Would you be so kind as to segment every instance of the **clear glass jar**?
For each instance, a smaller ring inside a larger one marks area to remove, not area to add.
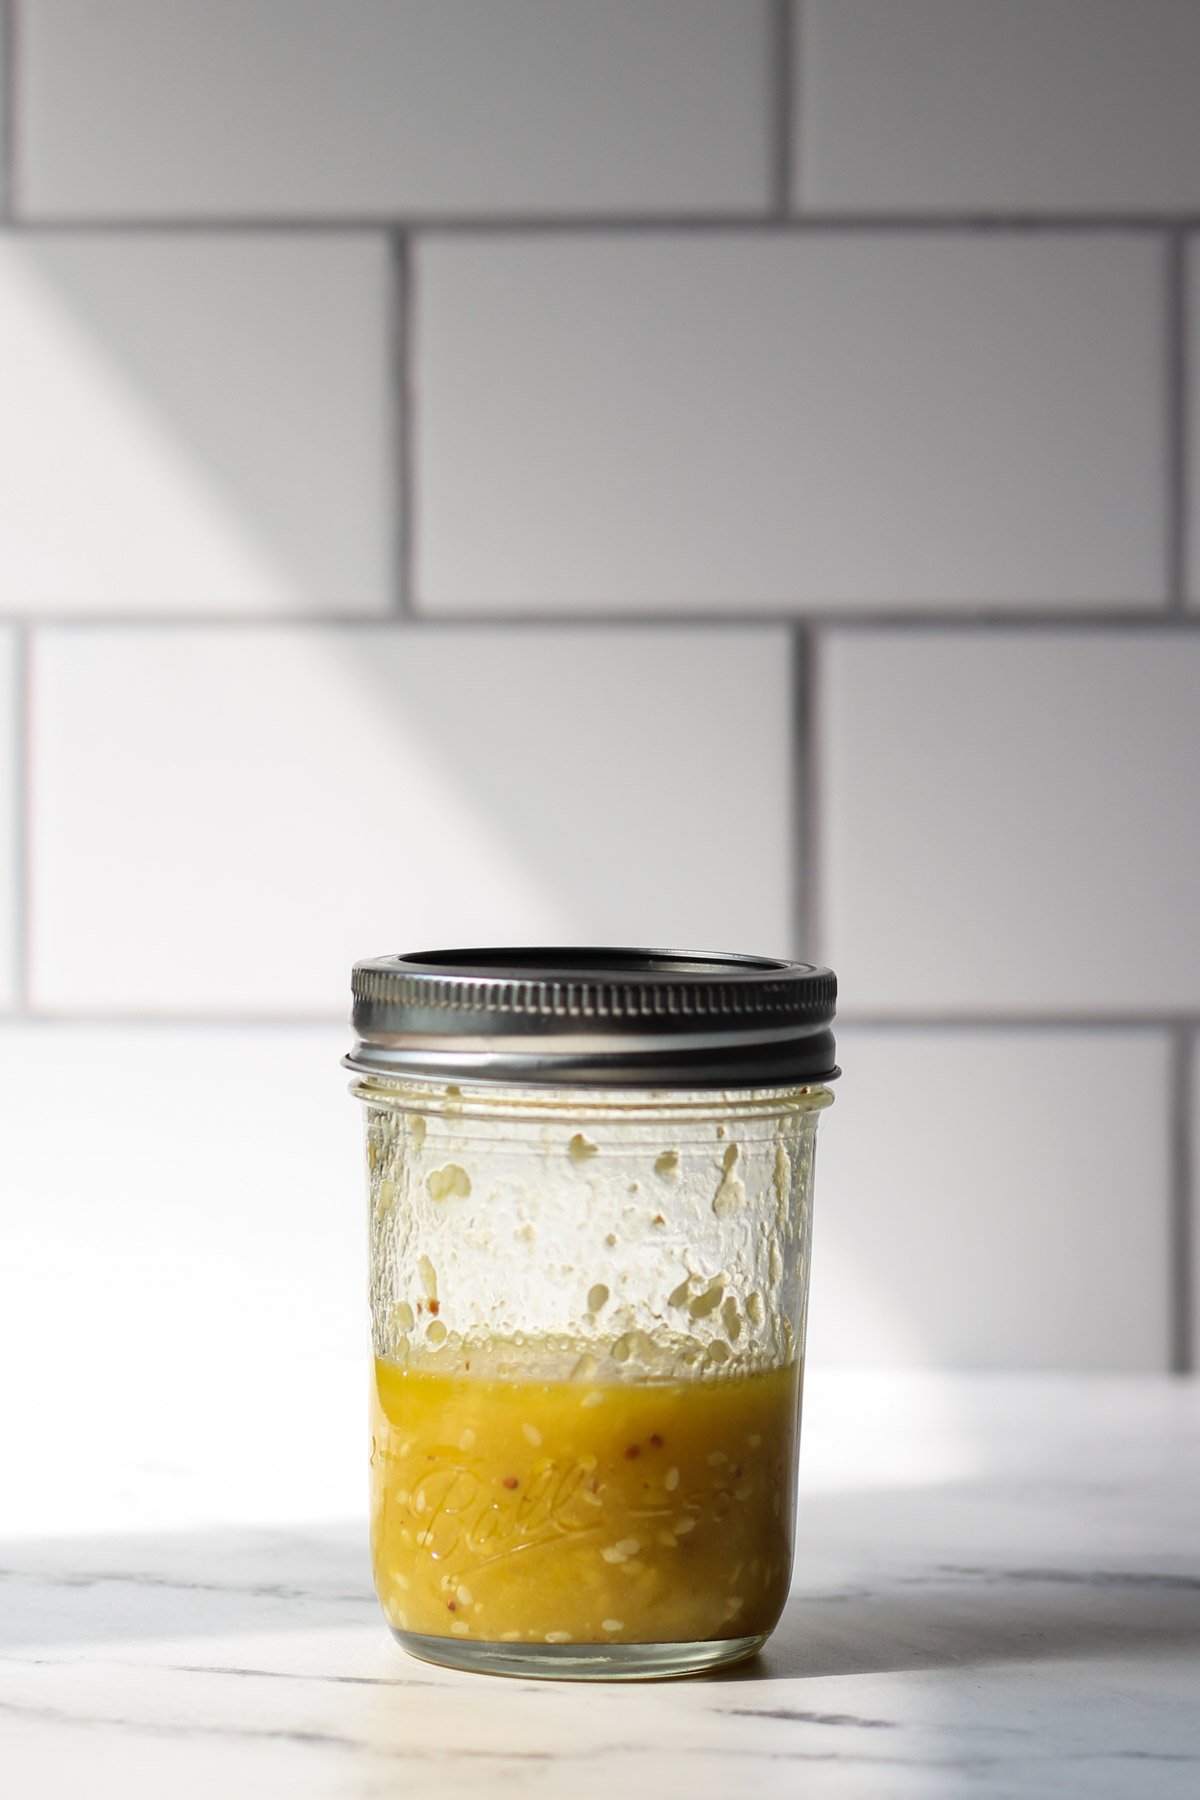
[[[832,1098],[824,1080],[702,1086],[696,1071],[697,1038],[746,1038],[745,1014],[684,1015],[685,1028],[631,1035],[607,1028],[517,1031],[501,1010],[498,1032],[380,1029],[380,994],[370,992],[362,964],[355,1092],[366,1105],[374,1356],[371,1461],[371,1545],[377,1595],[403,1647],[429,1660],[504,1673],[627,1678],[688,1673],[738,1660],[759,1648],[777,1622],[789,1589],[809,1261],[814,1144],[819,1114]],[[605,957],[600,980],[641,967],[645,986],[680,992],[713,980],[713,961],[622,952],[440,953],[435,984],[456,968],[498,983],[513,971],[480,958],[541,957],[536,985]],[[828,972],[755,964],[797,984]],[[714,1078],[736,1048],[727,1041],[707,1052]],[[480,1007],[453,1008],[453,1024],[478,1027]],[[406,1025],[394,977],[386,1023]],[[830,993],[820,1054],[831,1079]],[[427,1066],[437,1056],[458,1058],[455,1081]],[[646,1058],[657,1059],[659,1086],[628,1084],[647,1072]],[[724,958],[729,983],[747,982],[746,964]],[[818,1032],[808,1018],[803,1034],[810,1062]],[[491,1058],[484,1078],[464,1057]]]

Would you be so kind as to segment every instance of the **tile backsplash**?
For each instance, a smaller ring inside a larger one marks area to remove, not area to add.
[[[1163,607],[1168,579],[1164,550],[1164,251],[1152,237],[1137,234],[903,233],[869,230],[456,235],[419,240],[414,263],[417,599],[432,611],[544,613],[824,608]]]
[[[354,1351],[362,1342],[356,1121],[337,1064],[353,956],[455,940],[671,942],[828,959],[841,976],[844,1082],[821,1137],[811,1350],[817,1361],[1142,1370],[1194,1366],[1200,1302],[1200,784],[1200,126],[1194,97],[1200,10],[1181,0],[555,0],[0,0],[0,1204],[18,1254],[0,1258],[6,1355],[52,1328],[125,1352],[221,1314],[232,1342]]]

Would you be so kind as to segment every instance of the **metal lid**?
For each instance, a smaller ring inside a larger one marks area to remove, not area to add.
[[[352,979],[356,1043],[345,1065],[363,1072],[476,1080],[588,1086],[727,1087],[820,1083],[837,1076],[833,1030],[837,980],[828,968],[745,955],[696,954],[671,950],[553,947],[436,950],[357,962]]]

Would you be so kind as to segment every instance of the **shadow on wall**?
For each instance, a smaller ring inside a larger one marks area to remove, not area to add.
[[[162,768],[123,763],[125,827],[99,794],[94,852],[108,885],[147,860],[135,843],[153,818],[158,853],[141,896],[128,895],[152,942],[156,910],[176,937],[201,916],[208,933],[250,944],[270,920],[265,958],[336,938],[319,979],[267,995],[236,973],[238,1009],[340,1006],[350,956],[457,939],[644,941],[786,953],[791,950],[790,669],[785,630],[557,629],[553,626],[387,631],[231,633],[136,652],[134,710]],[[385,316],[386,251],[373,236],[348,233],[323,244],[288,235],[170,235],[30,238],[0,248],[0,359],[23,450],[0,493],[0,599],[84,613],[377,618],[386,624],[392,585],[391,321]],[[235,1004],[199,968],[179,1006]]]
[[[176,606],[233,611],[374,610],[384,606],[390,568],[390,419],[386,249],[378,239],[350,234],[320,244],[300,235],[114,234],[99,236],[24,235],[0,246],[0,382],[10,423],[0,511],[0,601],[133,611]]]

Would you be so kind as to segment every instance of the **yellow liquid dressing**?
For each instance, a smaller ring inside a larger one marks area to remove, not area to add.
[[[672,1643],[746,1637],[770,1632],[780,1615],[790,1583],[800,1365],[706,1381],[631,1383],[506,1379],[438,1372],[376,1360],[372,1409],[372,1556],[377,1592],[390,1623],[400,1631],[489,1642],[562,1643]]]

